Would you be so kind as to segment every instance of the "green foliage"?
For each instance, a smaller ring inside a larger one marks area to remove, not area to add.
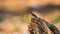
[[[60,22],[60,16],[58,16],[57,18],[56,16],[55,22]]]
[[[60,22],[60,16],[56,16],[58,17],[55,17],[55,19],[51,21],[51,23],[55,23]]]
[[[29,20],[29,15],[27,14],[23,16],[23,20],[24,22],[28,22]]]

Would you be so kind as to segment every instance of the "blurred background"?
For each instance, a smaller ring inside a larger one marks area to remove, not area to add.
[[[33,7],[42,6],[40,7],[49,5],[50,3],[50,5],[59,6],[60,7],[60,0],[0,0],[0,34],[28,34],[28,24],[30,23],[31,17],[29,12],[24,10],[27,10],[28,7]],[[34,13],[40,17],[42,17],[47,21],[50,23],[54,24],[55,25],[60,29],[60,8],[59,9],[55,9],[50,11],[51,10],[45,11],[40,11],[39,14],[36,10]],[[50,6],[48,6],[48,7],[49,7]]]

